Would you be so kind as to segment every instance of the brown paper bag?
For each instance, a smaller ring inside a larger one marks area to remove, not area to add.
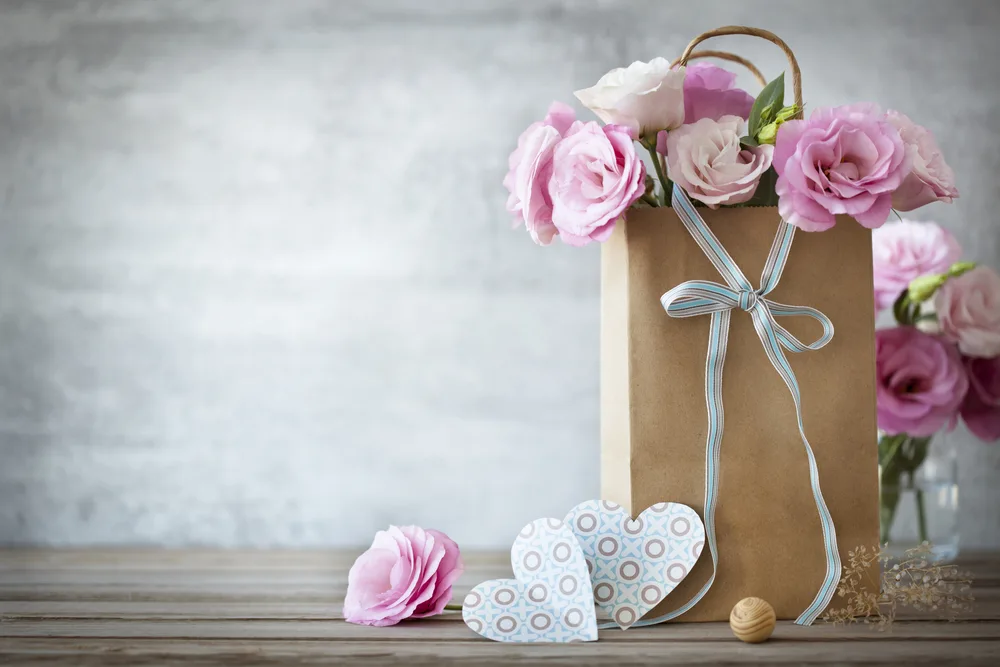
[[[658,301],[665,291],[691,278],[721,282],[721,278],[670,208],[634,211],[602,248],[601,388],[602,497],[623,505],[635,515],[658,501],[684,502],[703,515],[707,418],[704,384],[710,318],[671,319]],[[750,595],[771,602],[779,618],[794,618],[811,603],[826,573],[821,526],[811,491],[805,451],[798,432],[792,396],[767,357],[747,313],[733,311],[723,381],[725,428],[721,451],[721,478],[716,521],[720,564],[715,583],[703,600],[678,620],[725,621],[736,602]],[[877,546],[879,534],[874,363],[874,314],[870,232],[845,216],[830,232],[796,235],[782,278],[770,298],[780,302],[817,308],[833,321],[836,334],[822,350],[787,355],[801,387],[805,430],[817,459],[823,494],[834,521],[842,560],[858,545]],[[751,282],[761,274],[780,216],[771,208],[698,210]],[[650,616],[673,610],[691,598],[710,576],[711,564],[707,549],[692,572]],[[784,318],[781,324],[802,340],[816,339],[820,327],[804,318]]]
[[[602,497],[624,505],[634,516],[657,501],[684,502],[704,516],[706,431],[705,360],[709,337],[709,316],[671,319],[659,299],[669,289],[691,279],[724,282],[671,208],[633,210],[602,249],[601,387]],[[744,597],[757,596],[771,602],[779,619],[794,619],[812,603],[826,573],[824,543],[791,394],[765,353],[748,314],[736,309],[732,314],[722,385],[725,420],[716,519],[719,561],[715,584],[699,604],[677,619],[683,621],[727,621],[732,607]],[[816,308],[832,320],[836,332],[831,342],[820,350],[787,355],[800,385],[805,430],[817,459],[822,492],[834,521],[842,562],[856,546],[876,547],[879,538],[871,232],[843,215],[826,233],[797,233],[782,277],[769,298],[783,303]],[[775,207],[697,209],[755,288],[781,217]],[[711,559],[707,548],[690,574],[647,619],[677,608],[691,599],[711,575]],[[817,339],[821,327],[807,318],[783,318],[780,323],[803,342]]]

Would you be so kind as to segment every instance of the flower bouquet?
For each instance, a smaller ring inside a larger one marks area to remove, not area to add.
[[[570,107],[559,102],[522,133],[509,160],[507,209],[537,244],[602,245],[601,394],[602,496],[625,507],[633,515],[659,501],[681,502],[699,511],[706,526],[707,553],[655,613],[658,620],[725,620],[737,600],[765,591],[778,616],[810,624],[832,600],[840,574],[841,545],[876,544],[879,532],[876,432],[875,340],[871,230],[882,226],[893,213],[957,197],[953,178],[930,132],[900,113],[860,103],[806,111],[799,66],[788,44],[767,30],[730,25],[698,36],[673,63],[661,57],[614,70],[575,95],[601,122],[578,120]],[[783,73],[769,81],[749,62],[731,52],[694,50],[704,39],[749,34],[781,47],[789,62],[791,100],[787,100]],[[756,97],[737,87],[732,71],[695,61],[710,56],[745,66],[762,86]],[[823,333],[808,342],[817,323]]]
[[[782,219],[804,231],[824,231],[834,226],[837,215],[848,215],[866,228],[880,228],[893,210],[909,211],[934,201],[950,202],[958,196],[952,171],[945,162],[931,133],[898,111],[881,112],[873,103],[816,109],[805,121],[799,70],[793,58],[794,102],[786,107],[784,74],[767,84],[755,66],[735,55],[718,51],[693,52],[691,48],[674,65],[661,57],[610,71],[592,87],[577,91],[575,96],[604,123],[578,121],[572,108],[560,102],[552,103],[547,116],[524,131],[509,159],[507,207],[517,228],[523,225],[535,242],[546,246],[556,238],[574,247],[607,240],[631,208],[669,206],[673,184],[680,186],[696,204],[711,208],[777,205]],[[736,74],[711,64],[684,62],[710,56],[745,64],[764,87],[756,98],[735,86]],[[648,153],[655,177],[648,175],[636,144]],[[739,32],[778,39],[766,31],[738,28]],[[735,30],[721,29],[712,35],[739,34]]]
[[[916,542],[935,541],[938,557],[953,557],[957,550],[957,535],[952,527],[930,527],[924,489],[916,479],[928,456],[935,434],[954,427],[960,416],[970,431],[982,441],[1000,441],[1000,277],[993,269],[960,260],[962,250],[954,237],[935,223],[903,220],[885,225],[874,232],[874,283],[876,307],[891,310],[896,326],[877,331],[877,383],[881,498],[881,542],[893,547],[900,539],[892,534],[903,492],[911,490],[915,500]],[[953,493],[946,493],[947,509],[952,524],[957,514]]]

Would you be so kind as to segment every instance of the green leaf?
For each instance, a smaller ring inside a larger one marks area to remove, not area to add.
[[[766,85],[756,99],[751,109],[748,121],[749,136],[755,137],[762,126],[775,120],[776,111],[784,106],[784,73]]]
[[[751,148],[756,147],[759,145],[756,139],[751,136],[745,136],[740,139],[741,145],[746,148]]]

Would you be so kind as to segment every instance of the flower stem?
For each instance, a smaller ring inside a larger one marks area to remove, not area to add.
[[[444,608],[445,611],[462,611],[463,607],[461,604],[446,604]]]
[[[921,544],[928,541],[928,536],[926,515],[923,489],[917,487],[915,491],[915,498],[917,507],[917,511],[919,538]]]
[[[885,435],[880,438],[879,445],[880,487],[880,543],[884,545],[888,542],[896,513],[900,496],[900,478],[902,470],[898,457],[904,444],[908,440],[908,436],[904,434]]]
[[[655,148],[655,144],[643,142],[643,144],[649,153],[657,175],[662,187],[661,198],[661,206],[668,206],[670,187],[670,182],[666,175],[658,153]]]
[[[880,542],[883,546],[889,542],[892,528],[899,500],[899,489],[895,487],[890,488],[884,487],[881,491],[880,522]]]
[[[653,196],[644,193],[641,197],[643,201],[644,201],[652,207],[659,207],[660,205]]]
[[[892,463],[903,444],[906,441],[907,437],[904,433],[903,435],[892,436],[889,441],[890,442],[889,449],[887,453],[880,462],[883,471],[886,471]]]

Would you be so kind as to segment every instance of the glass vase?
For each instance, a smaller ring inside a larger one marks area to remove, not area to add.
[[[886,552],[895,557],[901,556],[908,550],[928,542],[932,548],[932,557],[939,562],[953,561],[959,552],[958,512],[959,504],[957,465],[953,452],[946,451],[938,438],[917,438],[905,435],[883,435],[879,440],[881,542]]]

